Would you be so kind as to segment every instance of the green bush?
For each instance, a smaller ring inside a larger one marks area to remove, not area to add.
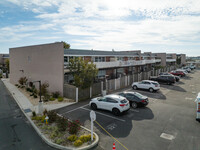
[[[75,120],[71,122],[69,120],[68,125],[68,130],[70,134],[77,134],[80,129],[80,125],[81,126],[79,121],[77,120]]]
[[[61,95],[60,94],[57,90],[56,92],[52,92],[52,96],[53,98],[57,98]]]
[[[61,102],[63,101],[63,97],[58,97],[58,101]]]
[[[89,135],[81,135],[79,138],[79,140],[83,141],[81,142],[86,142],[91,141],[91,134],[87,134]],[[93,134],[93,140],[95,140],[95,136]]]
[[[43,124],[46,116],[34,116],[33,115],[32,120],[41,121]]]
[[[48,113],[47,109],[46,108],[43,112],[43,116],[44,114],[46,116]]]
[[[60,145],[61,144],[65,141],[64,140],[59,138],[55,140],[55,143]]]
[[[49,119],[49,123],[52,123],[56,121],[57,117],[57,113],[54,111],[48,111],[47,116],[48,114]]]
[[[34,94],[33,97],[35,98],[39,97],[38,96]]]
[[[50,137],[52,139],[56,138],[58,135],[58,131],[57,130],[53,130],[55,131],[51,132]]]
[[[15,84],[15,86],[18,86],[18,84]]]
[[[26,91],[30,92],[30,88],[28,87],[27,86]]]
[[[36,116],[36,112],[34,111],[32,111],[32,116],[35,117]]]
[[[78,138],[76,135],[72,135],[67,138],[67,139],[72,142],[76,141]]]
[[[18,81],[20,85],[26,85],[27,81],[27,78],[25,77],[21,77]]]
[[[84,143],[80,140],[76,140],[74,143],[74,146],[77,147],[82,145]]]
[[[49,97],[51,98],[48,100],[53,101],[56,99],[54,97]]]
[[[43,97],[43,101],[45,102],[49,101],[50,97],[50,96],[47,92]]]
[[[58,117],[57,120],[57,126],[59,131],[65,131],[67,129],[68,121],[66,118],[62,117]]]

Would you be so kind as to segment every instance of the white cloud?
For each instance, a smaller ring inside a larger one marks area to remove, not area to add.
[[[84,46],[84,48],[105,49],[134,49],[134,44],[142,44],[146,45],[151,44],[156,44],[173,46],[182,45],[199,45],[198,41],[200,41],[200,15],[199,17],[200,11],[199,7],[200,5],[200,0],[139,0],[97,0],[48,0],[44,1],[40,0],[6,0],[35,12],[37,19],[41,19],[41,22],[37,23],[33,23],[29,22],[26,24],[14,26],[14,31],[12,27],[8,27],[10,33],[18,34],[21,33],[29,37],[28,33],[35,34],[34,31],[59,31],[68,36],[71,42],[72,47],[79,47]],[[49,12],[47,8],[57,8],[53,12]],[[1,39],[6,38],[4,32],[0,32],[2,36]],[[0,30],[1,31],[7,30],[5,28]]]

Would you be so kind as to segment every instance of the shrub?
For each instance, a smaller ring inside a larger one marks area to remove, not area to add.
[[[67,129],[68,121],[66,118],[62,117],[58,117],[57,122],[57,126],[59,131],[65,131]]]
[[[53,101],[56,99],[54,97],[49,97],[51,98],[48,100]]]
[[[58,97],[58,101],[61,102],[63,101],[63,97]]]
[[[49,101],[50,97],[50,96],[47,92],[43,97],[43,101],[45,102]]]
[[[65,141],[64,140],[60,138],[59,138],[55,140],[55,143],[60,145],[61,144]]]
[[[15,84],[15,86],[18,86],[18,84]]]
[[[84,143],[80,140],[76,140],[74,143],[74,147],[75,145],[77,147],[82,145]]]
[[[35,98],[39,97],[38,96],[34,94],[33,97]]]
[[[34,111],[32,111],[32,116],[35,117],[36,116],[36,112]]]
[[[25,85],[27,82],[27,78],[25,77],[21,77],[18,82],[19,82],[20,85]]]
[[[72,135],[67,138],[67,139],[72,142],[76,141],[78,138],[76,135]]]
[[[31,120],[41,121],[43,124],[46,116],[35,116],[31,118],[33,119]]]
[[[56,92],[52,92],[52,96],[53,98],[57,98],[61,95],[60,94],[57,90]]]
[[[28,87],[27,86],[26,91],[30,92],[30,88]]]
[[[44,114],[46,116],[48,113],[47,109],[46,108],[43,112],[43,116]]]
[[[91,141],[91,134],[87,134],[89,135],[81,135],[79,138],[79,140],[83,141],[81,142],[86,142]],[[93,134],[93,139],[95,139],[95,136]]]
[[[80,129],[80,122],[77,120],[75,120],[71,122],[68,122],[68,130],[70,134],[77,134]]]
[[[44,97],[48,92],[47,88],[49,87],[49,84],[46,82],[42,84],[41,87],[41,93]]]
[[[54,130],[52,133],[51,131],[50,138],[53,139],[58,136],[58,131],[57,130]]]
[[[49,123],[52,123],[56,121],[57,117],[57,113],[54,111],[48,111],[47,116],[48,114],[49,119]]]

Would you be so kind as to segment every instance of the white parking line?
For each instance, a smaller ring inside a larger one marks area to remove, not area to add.
[[[81,106],[71,110],[66,112],[62,113],[62,115],[65,114],[72,112],[81,108],[89,105],[90,104],[86,104],[86,105]]]
[[[107,117],[111,117],[109,118],[115,119],[120,121],[125,122],[125,120],[114,117],[108,115],[98,112],[95,111],[95,113],[103,115]],[[89,109],[81,107],[81,109],[87,110],[88,111],[92,111]]]

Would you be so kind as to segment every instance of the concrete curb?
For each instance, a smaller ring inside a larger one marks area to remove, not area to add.
[[[45,143],[54,148],[62,150],[86,150],[90,149],[94,147],[98,144],[99,140],[99,139],[98,135],[94,132],[94,134],[96,138],[94,142],[90,145],[85,146],[83,147],[77,148],[71,147],[67,147],[56,144],[52,142],[44,136],[38,127],[37,127],[28,115],[29,114],[25,113],[22,107],[18,101],[15,97],[15,94],[11,92],[7,86],[4,82],[3,80],[2,80],[4,84],[12,96],[15,100],[18,105],[22,111],[23,113],[31,124],[37,133],[43,140]],[[84,129],[90,132],[92,131],[88,129],[82,126],[80,126]]]

